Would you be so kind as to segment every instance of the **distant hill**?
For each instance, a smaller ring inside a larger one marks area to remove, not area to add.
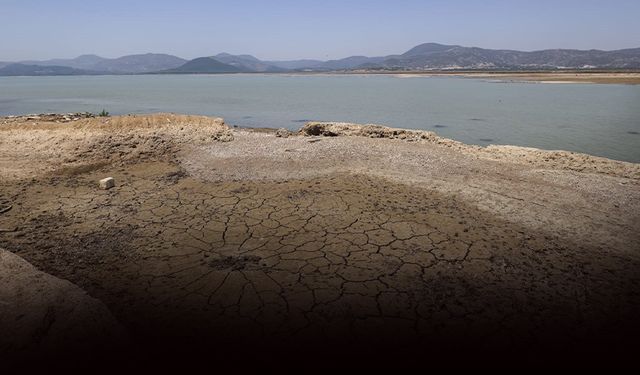
[[[368,70],[426,70],[485,69],[525,70],[556,69],[640,69],[640,48],[610,51],[590,50],[572,50],[566,49],[546,50],[527,52],[511,50],[497,50],[432,43],[425,43],[414,47],[401,54],[375,57],[359,56],[353,56],[342,59],[325,61],[314,60],[270,61],[264,63],[286,69],[303,71]]]
[[[180,66],[188,61],[172,55],[147,53],[148,54],[128,55],[113,59],[109,59],[94,55],[83,55],[73,59],[56,59],[41,61],[23,61],[22,64],[30,65],[51,66],[64,66],[79,69],[112,73],[123,73],[127,74],[152,72],[162,70],[175,68]]]
[[[39,76],[62,75],[78,75],[99,74],[99,73],[62,66],[48,66],[30,65],[15,63],[0,68],[0,76]]]
[[[18,62],[27,65],[52,66],[62,66],[69,67],[77,69],[93,70],[96,65],[104,61],[110,60],[96,55],[88,55],[82,55],[72,59],[54,59],[39,61],[34,60],[22,61]]]
[[[401,55],[405,57],[426,55],[428,54],[447,51],[456,46],[452,46],[435,43],[425,43],[414,47]]]
[[[244,71],[259,72],[282,72],[288,70],[260,60],[250,55],[233,55],[226,53],[222,53],[217,55],[213,56],[214,59],[223,63],[234,66]]]
[[[318,72],[349,71],[407,70],[411,71],[476,69],[495,70],[603,69],[640,69],[640,48],[617,50],[613,51],[558,49],[535,51],[498,50],[433,43],[425,43],[416,46],[401,54],[375,57],[356,56],[326,61],[306,59],[283,61],[263,61],[251,55],[234,55],[223,53],[210,57],[201,57],[189,61],[172,55],[151,53],[125,56],[113,59],[104,58],[96,55],[83,55],[73,59],[55,59],[43,61],[25,61],[18,63],[0,62],[1,75],[14,75],[18,72],[24,75],[118,74],[157,73],[223,73],[262,72],[273,73],[293,71],[314,71]],[[33,68],[40,65],[41,69]]]
[[[241,67],[223,63],[211,57],[202,57],[191,60],[176,68],[161,71],[160,73],[189,73],[193,74],[204,73],[230,73],[251,72],[248,69]]]
[[[589,50],[575,50],[561,49],[526,52],[510,50],[496,50],[473,47],[465,47],[454,45],[443,45],[435,43],[426,43],[415,47],[400,55],[388,56],[381,61],[370,60],[358,67],[364,69],[407,69],[414,70],[437,69],[562,69],[569,68],[576,69],[589,68],[612,69],[635,69],[640,68],[640,49],[634,49],[611,51]]]
[[[328,70],[347,70],[355,68],[363,64],[370,63],[376,63],[384,61],[384,57],[376,57],[356,56],[352,56],[343,59],[326,61],[317,67]]]
[[[174,56],[166,54],[158,54],[146,53],[148,54],[131,55],[120,57],[120,58],[104,60],[97,63],[90,69],[94,70],[118,73],[144,73],[176,68],[186,63],[187,60]]]
[[[319,66],[325,62],[320,60],[306,59],[302,59],[300,60],[276,61],[265,61],[267,64],[288,70],[297,70],[311,68],[315,68]]]

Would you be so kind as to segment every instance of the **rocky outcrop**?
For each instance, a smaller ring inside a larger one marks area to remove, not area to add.
[[[308,122],[300,129],[300,133],[305,136],[359,136],[363,137],[397,139],[412,142],[425,142],[447,147],[468,154],[485,159],[531,165],[541,168],[572,170],[578,172],[597,173],[627,178],[640,179],[640,164],[619,161],[575,152],[555,150],[544,150],[527,147],[504,145],[490,145],[486,147],[465,144],[457,141],[441,137],[430,131],[402,129],[370,124],[360,124],[333,122]]]
[[[289,130],[288,130],[284,128],[280,128],[275,132],[275,136],[281,138],[285,138],[289,137],[290,133]]]
[[[477,146],[469,146],[457,141],[440,137],[433,132],[428,131],[394,128],[373,124],[359,124],[336,122],[308,122],[300,129],[300,133],[305,136],[326,136],[330,137],[341,136],[360,136],[372,138],[377,138],[398,139],[408,141],[427,141],[452,147],[463,147],[480,148]]]

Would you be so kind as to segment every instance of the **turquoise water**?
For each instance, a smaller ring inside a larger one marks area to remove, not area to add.
[[[100,111],[104,108],[112,114],[157,112],[161,111],[221,116],[231,125],[297,129],[307,120],[338,121],[383,124],[396,127],[432,130],[443,136],[472,144],[509,144],[541,148],[570,150],[622,160],[640,162],[640,85],[564,84],[501,83],[474,79],[429,77],[401,78],[393,76],[360,75],[141,75],[133,76],[13,77],[0,77],[0,115],[52,112]]]

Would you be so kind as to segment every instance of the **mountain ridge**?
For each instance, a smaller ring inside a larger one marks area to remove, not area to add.
[[[41,61],[20,61],[19,63],[27,65],[48,66],[66,66],[77,69],[108,73],[110,74],[115,73],[130,74],[151,72],[174,68],[184,64],[187,60],[169,54],[151,53],[127,55],[116,58],[106,58],[92,54],[84,54],[72,59],[53,59]]]
[[[227,73],[235,73],[250,72],[242,67],[235,66],[230,64],[226,64],[212,57],[201,57],[189,61],[179,67],[158,72],[159,73],[195,74],[204,73],[208,74]]]
[[[50,76],[55,75],[59,76],[78,75],[95,75],[102,74],[102,72],[96,72],[78,69],[65,66],[47,65],[43,66],[39,65],[31,65],[19,63],[13,63],[0,67],[0,76]]]
[[[21,71],[28,75],[40,75],[44,72],[50,71],[52,75],[63,74],[67,75],[84,74],[207,73],[279,73],[283,72],[380,71],[479,70],[543,70],[566,69],[640,69],[640,48],[631,48],[607,51],[594,49],[587,50],[567,49],[551,49],[532,51],[522,51],[503,49],[489,49],[442,44],[430,42],[418,45],[400,54],[370,57],[357,55],[339,59],[325,61],[311,59],[289,60],[284,61],[262,60],[248,54],[235,55],[224,52],[215,55],[187,60],[173,55],[152,53],[129,55],[111,59],[91,54],[82,55],[72,59],[53,59],[41,61],[22,61],[17,63],[31,68],[20,67],[10,62],[0,62],[0,69],[14,67],[0,72],[2,76],[8,71]],[[47,69],[38,69],[33,66],[48,67]],[[65,66],[76,70],[59,69]]]

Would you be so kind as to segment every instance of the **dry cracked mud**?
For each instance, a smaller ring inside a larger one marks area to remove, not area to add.
[[[586,197],[598,196],[599,190],[581,191],[592,178],[619,186],[611,193],[611,211],[621,198],[632,201],[616,215],[600,210],[609,200],[592,199],[601,217],[587,210],[588,203],[576,199],[573,210],[550,186],[535,185],[519,192],[512,184],[532,185],[520,172],[538,168],[474,158],[462,167],[476,172],[461,182],[455,170],[444,168],[451,181],[411,173],[413,180],[391,173],[400,164],[376,160],[377,170],[338,161],[328,142],[347,142],[345,137],[325,138],[310,144],[304,136],[280,139],[271,134],[238,131],[231,143],[207,142],[185,145],[155,133],[172,147],[153,147],[142,157],[129,158],[126,153],[100,161],[100,154],[81,159],[84,164],[60,165],[49,172],[37,166],[18,175],[14,168],[0,184],[0,205],[12,208],[0,215],[0,246],[22,257],[41,270],[73,283],[104,303],[137,344],[154,353],[214,356],[239,362],[271,363],[274,357],[286,355],[289,362],[321,358],[319,367],[347,359],[361,367],[375,366],[392,359],[395,366],[423,364],[426,356],[443,359],[463,355],[469,365],[498,361],[489,354],[499,352],[503,362],[537,363],[542,355],[588,362],[607,351],[606,359],[624,357],[638,331],[637,317],[640,310],[640,259],[635,205],[639,193],[637,177],[586,175],[554,168],[554,181]],[[287,157],[302,147],[315,149],[313,156],[289,164],[259,153],[262,146],[279,150],[274,158]],[[457,151],[430,144],[396,143],[397,152],[413,152],[416,147],[446,158]],[[365,144],[374,154],[395,140],[352,139],[351,151]],[[99,191],[96,181],[106,176],[115,177],[116,188]],[[496,187],[487,170],[498,166],[505,185]],[[475,189],[448,193],[450,185],[477,182]],[[565,228],[544,215],[556,216],[554,209],[566,211]],[[571,230],[581,220],[597,226],[597,230]],[[527,197],[534,192],[545,194],[544,205]]]

